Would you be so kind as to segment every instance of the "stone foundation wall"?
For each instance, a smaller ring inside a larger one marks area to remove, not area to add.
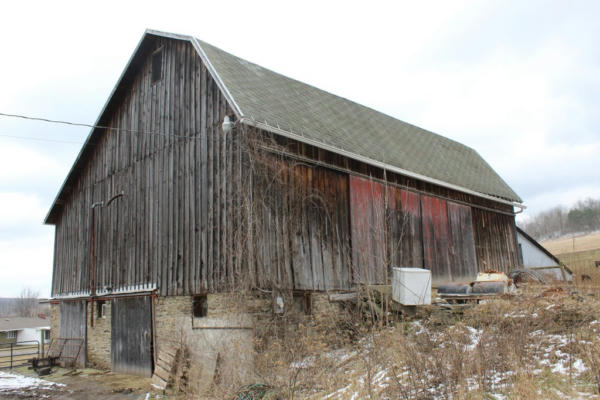
[[[59,338],[60,333],[59,331],[60,327],[60,304],[50,304],[50,318],[51,340]]]
[[[271,294],[256,293],[252,294],[219,293],[205,295],[206,303],[205,315],[201,317],[194,317],[194,296],[153,297],[154,331],[154,344],[156,353],[160,352],[161,347],[171,343],[177,347],[184,343],[189,350],[191,360],[189,382],[197,386],[195,393],[201,393],[202,388],[209,388],[217,372],[220,379],[242,384],[254,382],[254,342],[257,325],[271,322],[273,317],[273,300]],[[87,356],[89,365],[100,369],[111,369],[111,310],[110,301],[106,300],[105,317],[98,318],[97,301],[87,304]],[[318,331],[320,326],[330,324],[333,316],[340,311],[338,304],[329,302],[328,293],[311,293],[285,298],[284,309],[290,321],[309,323]],[[51,326],[53,338],[58,337],[60,324],[60,304],[51,304]],[[94,316],[94,327],[90,326],[92,312]]]
[[[193,296],[158,297],[155,301],[155,335],[157,351],[162,345],[169,344],[179,345],[184,343],[190,352],[189,383],[196,386],[191,389],[197,394],[210,387],[217,371],[220,378],[240,385],[251,381],[254,367],[254,325],[258,315],[270,310],[271,301],[248,296],[240,296],[230,293],[206,294],[206,315],[202,317],[193,317]]]
[[[87,357],[88,365],[95,368],[107,370],[111,370],[111,304],[108,299],[105,303],[105,317],[98,317],[98,301],[90,302],[87,305]],[[91,320],[92,312],[94,321],[92,327]]]

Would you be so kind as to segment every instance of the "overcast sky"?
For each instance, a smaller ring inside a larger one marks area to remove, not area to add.
[[[146,27],[192,35],[248,60],[466,144],[477,150],[523,199],[528,209],[518,218],[526,218],[555,205],[569,206],[580,198],[600,196],[600,1],[588,1],[400,2],[304,1],[299,2],[219,1],[182,3],[177,1],[109,2],[8,2],[3,4],[0,31],[3,39],[0,67],[0,111],[93,124]],[[26,287],[39,291],[42,296],[50,295],[54,229],[41,223],[90,130],[0,117],[0,297],[16,296]],[[8,136],[44,138],[58,142],[17,139]]]

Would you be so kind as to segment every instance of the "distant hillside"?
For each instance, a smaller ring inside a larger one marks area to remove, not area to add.
[[[600,199],[589,199],[578,201],[572,208],[568,209],[562,206],[558,206],[538,214],[529,221],[520,225],[523,230],[539,241],[547,241],[573,235],[582,236],[587,233],[600,232]]]
[[[554,255],[577,252],[600,249],[600,232],[581,236],[574,236],[567,238],[562,238],[540,242],[544,247]]]
[[[33,298],[0,298],[0,317],[17,316],[35,316],[39,313],[49,314],[49,304],[38,304],[41,299]]]
[[[12,316],[17,314],[17,303],[18,299],[16,298],[0,298],[0,317],[11,316]]]

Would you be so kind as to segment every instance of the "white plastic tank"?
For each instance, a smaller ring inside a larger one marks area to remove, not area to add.
[[[431,304],[431,270],[419,268],[393,267],[392,292],[392,299],[397,302],[404,305],[426,305]]]

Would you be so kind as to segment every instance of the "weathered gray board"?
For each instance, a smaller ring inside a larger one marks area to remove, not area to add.
[[[148,295],[128,298],[112,300],[111,329],[111,355],[113,372],[125,373],[151,377],[153,370],[152,343],[152,322],[151,299]]]
[[[87,309],[85,300],[78,301],[62,301],[60,304],[60,328],[59,337],[66,339],[82,339],[84,343],[80,346],[80,340],[67,340],[62,351],[62,357],[67,363],[77,357],[75,365],[79,367],[85,367],[86,361],[86,326]]]

